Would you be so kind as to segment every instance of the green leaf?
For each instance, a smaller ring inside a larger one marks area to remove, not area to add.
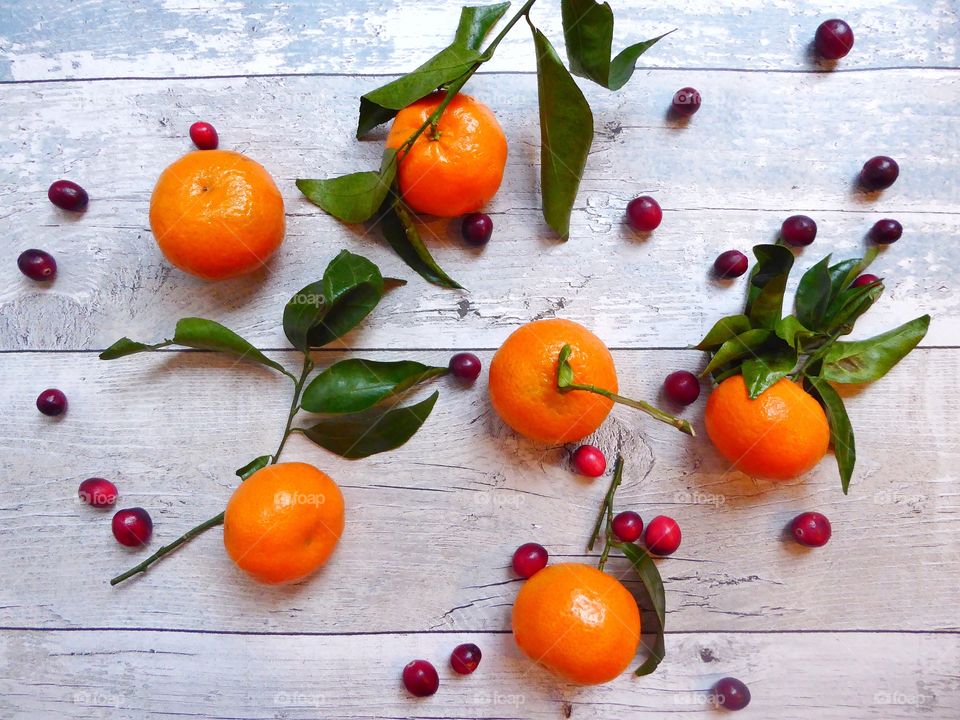
[[[459,24],[453,42],[412,72],[361,96],[358,125],[356,136],[360,138],[375,127],[393,118],[399,110],[428,95],[438,88],[453,82],[469,71],[472,66],[483,59],[480,46],[486,36],[507,10],[509,2],[494,5],[462,8]]]
[[[930,316],[924,315],[887,332],[865,340],[848,342],[840,341],[833,344],[825,355],[821,376],[826,380],[841,383],[859,383],[877,380],[882,377],[915,347],[924,337],[929,326]]]
[[[537,60],[538,91],[541,138],[541,191],[544,217],[548,225],[564,240],[568,239],[570,217],[593,138],[593,115],[588,103],[574,80],[563,64],[549,40],[531,23]]]
[[[611,60],[614,23],[614,14],[608,3],[598,3],[593,0],[562,0],[561,4],[565,43],[571,72],[589,79],[610,90],[618,90],[629,81],[634,71],[637,59],[647,50],[668,33],[627,47]]]
[[[574,375],[573,370],[569,362],[569,357],[572,352],[572,348],[569,344],[565,344],[562,348],[558,356],[557,383],[559,388],[565,388],[570,386],[574,381]]]
[[[235,471],[235,473],[241,480],[245,480],[256,472],[269,464],[272,459],[272,455],[267,455],[259,456],[242,467]]]
[[[774,335],[769,340],[759,351],[756,357],[749,358],[742,363],[741,370],[750,398],[754,399],[793,370],[797,363],[798,354],[795,348]]]
[[[723,343],[706,367],[701,373],[701,377],[724,367],[731,363],[738,361],[746,357],[752,357],[767,343],[772,334],[770,330],[764,329],[751,329]]]
[[[406,264],[430,283],[440,286],[457,289],[464,289],[440,267],[423,242],[412,215],[403,203],[392,195],[383,211],[381,222],[382,231],[386,240]]]
[[[797,289],[795,303],[797,318],[802,325],[813,330],[820,330],[830,302],[832,281],[829,269],[830,254],[804,272]]]
[[[236,357],[241,360],[253,362],[275,369],[285,374],[289,374],[283,366],[270,359],[246,340],[231,330],[214,321],[201,318],[183,318],[177,322],[172,343],[192,348],[220,352]]]
[[[879,255],[879,250],[875,245],[868,249],[863,258],[854,258],[842,261],[830,267],[829,272],[831,280],[831,304],[841,291],[849,288],[852,283],[873,261]]]
[[[655,641],[648,658],[634,673],[638,676],[648,675],[654,671],[665,656],[665,642],[664,638],[666,605],[663,582],[656,565],[648,553],[632,543],[615,543],[614,545],[628,558],[640,579],[651,601],[657,624],[654,630],[655,634]]]
[[[807,376],[807,381],[823,407],[829,423],[831,439],[840,474],[843,493],[847,495],[856,459],[855,440],[853,430],[842,399],[836,391],[825,379]]]
[[[394,180],[397,169],[397,150],[392,148],[386,148],[383,153],[380,170],[376,171],[359,172],[324,180],[308,179],[298,179],[295,184],[310,201],[340,220],[349,223],[359,223],[370,219],[381,206]]]
[[[292,297],[284,308],[283,319],[284,331],[292,346],[306,353],[312,347],[320,347],[348,332],[374,309],[384,294],[385,288],[384,281],[377,266],[367,259],[343,250],[327,266],[322,280],[307,285]]]
[[[814,336],[813,332],[800,323],[796,316],[792,315],[788,315],[775,322],[774,331],[777,336],[789,345],[798,350],[801,348],[805,340]]]
[[[857,287],[852,287],[842,291],[827,311],[825,321],[825,331],[829,333],[843,335],[851,332],[857,319],[869,309],[880,296],[885,287],[880,283]]]
[[[324,419],[310,427],[298,429],[315,444],[348,459],[356,459],[397,448],[409,440],[422,425],[432,410],[439,394],[435,391],[429,398],[415,405],[387,410],[369,410],[361,413]]]
[[[304,410],[315,413],[349,413],[362,411],[372,407],[382,400],[400,393],[423,381],[447,373],[448,368],[429,366],[413,361],[400,361],[386,362],[356,359],[349,359],[335,363],[316,376],[307,386],[303,393],[301,405]]]
[[[160,343],[152,345],[134,341],[124,336],[98,355],[100,360],[111,360],[142,352],[150,352],[155,350],[162,346],[168,345],[170,343]]]
[[[707,351],[717,349],[725,342],[751,329],[749,318],[745,315],[734,315],[723,318],[716,323],[695,348]]]
[[[782,315],[783,297],[788,277],[794,261],[794,257],[790,250],[780,245],[758,245],[753,248],[757,261],[752,272],[746,309],[746,313],[754,327],[762,327],[773,328]]]

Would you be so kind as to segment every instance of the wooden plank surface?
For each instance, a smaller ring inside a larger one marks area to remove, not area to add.
[[[711,262],[722,250],[773,241],[785,216],[805,211],[820,222],[818,241],[799,256],[803,268],[830,251],[843,258],[864,252],[868,228],[880,217],[900,217],[906,234],[876,265],[890,288],[879,309],[864,318],[857,331],[872,334],[926,312],[935,316],[926,345],[955,345],[960,328],[958,298],[950,290],[957,252],[954,244],[960,201],[953,158],[960,156],[960,134],[942,131],[960,125],[960,103],[890,106],[877,93],[878,86],[894,96],[960,96],[960,73],[908,70],[823,76],[701,72],[692,78],[709,99],[687,128],[674,127],[663,115],[672,91],[691,77],[671,70],[640,77],[623,94],[591,93],[600,128],[573,216],[570,242],[551,240],[540,216],[534,168],[538,144],[533,76],[479,77],[470,86],[497,110],[512,145],[504,185],[492,204],[496,236],[482,253],[464,248],[454,221],[433,220],[424,232],[440,263],[470,290],[466,294],[424,284],[362,227],[345,227],[306,201],[292,183],[296,177],[332,175],[376,166],[381,143],[353,140],[357,93],[365,84],[354,78],[239,79],[19,85],[4,88],[7,111],[0,119],[0,151],[11,160],[0,168],[0,192],[10,240],[0,248],[0,263],[12,264],[20,251],[40,243],[60,259],[61,273],[49,289],[18,277],[0,289],[0,349],[103,349],[122,334],[147,339],[164,336],[180,316],[214,316],[262,347],[286,347],[277,322],[281,307],[293,293],[319,277],[328,260],[343,247],[368,255],[390,273],[412,279],[411,285],[389,296],[375,321],[347,341],[352,347],[416,347],[425,337],[430,347],[496,347],[520,322],[557,313],[591,326],[613,347],[684,347],[697,341],[719,316],[741,308],[743,283],[717,283],[710,275]],[[198,117],[215,119],[224,146],[243,150],[266,165],[285,194],[289,222],[286,241],[268,270],[258,275],[216,284],[200,282],[170,268],[157,250],[146,220],[150,194],[158,172],[187,149],[186,127]],[[851,184],[863,161],[880,151],[904,159],[901,179],[878,197],[862,195]],[[666,210],[664,224],[647,238],[637,237],[623,222],[625,203],[639,193],[653,193]],[[46,201],[45,187],[60,175],[81,180],[94,199],[84,217],[69,216]],[[809,110],[813,108],[856,107],[856,118]]]
[[[458,1],[422,0],[412,4],[396,0],[296,0],[262,3],[251,0],[223,3],[206,0],[174,0],[131,3],[124,0],[106,0],[94,3],[65,3],[54,0],[34,0],[0,6],[0,80],[44,80],[64,78],[154,77],[284,73],[400,73],[410,70],[446,44],[456,24]],[[819,23],[840,13],[855,29],[855,51],[841,62],[840,68],[960,66],[960,51],[955,30],[959,11],[952,0],[847,0],[840,6],[821,6],[790,1],[724,0],[709,3],[684,0],[671,3],[616,3],[615,48],[677,28],[677,32],[640,61],[642,66],[669,67],[742,68],[773,71],[816,71],[822,69],[809,47]],[[528,32],[522,26],[499,47],[489,69],[533,71],[535,63]],[[556,3],[539,2],[532,11],[535,22],[562,48],[562,33]]]
[[[12,632],[0,634],[0,655],[20,660],[0,678],[0,693],[20,703],[10,720],[31,720],[38,717],[78,718],[167,717],[260,719],[265,718],[442,718],[450,720],[644,717],[659,718],[675,712],[691,718],[718,718],[710,686],[726,674],[752,678],[753,701],[742,717],[841,720],[876,718],[957,717],[960,651],[955,636],[920,633],[823,633],[792,635],[707,633],[670,635],[670,652],[657,674],[640,679],[627,674],[606,685],[587,689],[559,683],[519,654],[509,635],[484,633],[408,634],[341,636],[200,635],[175,632],[116,632],[108,650],[96,632]],[[397,704],[393,695],[401,693],[398,670],[412,657],[430,658],[439,667],[441,689],[434,697]],[[457,678],[445,663],[450,650],[462,641],[482,644],[484,657],[475,675]],[[782,662],[787,650],[792,662]]]

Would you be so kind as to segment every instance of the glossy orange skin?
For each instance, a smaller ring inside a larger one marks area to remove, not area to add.
[[[743,376],[737,375],[724,380],[711,392],[705,411],[705,424],[707,433],[717,450],[738,469],[753,476],[776,480],[793,479],[809,471],[822,459],[828,448],[830,437],[829,423],[820,404],[797,384],[784,377],[754,400],[750,400]]]
[[[635,598],[617,579],[591,566],[574,563],[550,565],[538,572],[523,584],[515,601],[512,614],[512,629],[516,643],[523,653],[557,675],[571,682],[582,684],[596,684],[610,681],[620,675],[633,662],[641,637],[641,617]]]
[[[153,192],[150,209],[150,225],[161,251],[172,264],[184,271],[207,280],[220,280],[251,272],[263,266],[280,245],[284,237],[285,221],[283,200],[271,176],[259,163],[239,153],[223,150],[192,151],[167,167],[160,176]]]
[[[454,217],[478,210],[494,196],[501,183],[507,156],[507,143],[503,131],[491,110],[468,95],[460,93],[454,97],[441,116],[437,126],[439,137],[433,140],[430,128],[424,131],[409,150],[401,156],[398,168],[398,185],[405,202],[417,212],[444,217]],[[418,129],[443,100],[445,93],[437,92],[418,101],[400,111],[395,118],[386,141],[387,148],[400,148]]]
[[[529,323],[514,331],[494,355],[489,369],[489,393],[492,405],[500,417],[515,430],[526,437],[546,443],[561,444],[578,440],[594,432],[603,422],[612,408],[613,401],[594,393],[576,390],[561,393],[556,384],[559,351],[568,343],[572,349],[569,361],[574,371],[575,383],[590,384],[616,393],[619,388],[613,359],[605,345],[586,328],[572,321],[561,319],[547,319]]]
[[[227,505],[224,520],[224,545],[231,559],[242,569],[258,581],[269,584],[291,583],[306,577],[323,565],[336,547],[344,527],[344,502],[340,489],[330,477],[313,466],[305,463],[292,462],[269,465],[256,472],[239,485]]]

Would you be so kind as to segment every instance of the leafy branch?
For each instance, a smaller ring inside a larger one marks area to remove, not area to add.
[[[844,494],[848,492],[856,460],[854,434],[842,399],[829,383],[845,384],[871,382],[884,376],[924,338],[931,316],[924,315],[874,337],[857,341],[844,341],[840,338],[852,332],[856,322],[879,298],[885,288],[881,279],[861,286],[853,282],[875,259],[878,251],[873,247],[861,258],[853,258],[831,264],[830,254],[805,271],[796,289],[794,314],[782,316],[785,290],[794,259],[792,252],[782,245],[759,245],[753,248],[757,260],[752,271],[744,313],[720,319],[695,348],[709,352],[711,358],[702,373],[717,382],[741,373],[751,398],[755,398],[784,377],[799,381],[818,399],[827,416]]]
[[[298,432],[322,448],[354,460],[397,448],[411,438],[426,421],[438,397],[438,391],[417,404],[404,407],[377,407],[386,400],[397,398],[417,385],[447,373],[449,369],[408,361],[384,362],[351,358],[333,363],[311,378],[315,366],[310,352],[342,337],[364,319],[397,281],[383,278],[377,266],[365,258],[343,251],[331,261],[321,279],[306,286],[292,297],[283,310],[283,331],[293,347],[302,353],[302,367],[298,376],[271,359],[233,331],[214,321],[189,317],[178,322],[172,338],[152,345],[122,338],[99,355],[103,361],[177,345],[223,353],[243,361],[255,362],[275,370],[294,380],[294,389],[282,434],[274,454],[259,456],[235,472],[243,480],[267,465],[277,463],[291,434]],[[196,536],[224,522],[222,511],[161,548],[136,566],[110,580],[113,586],[139,573]],[[300,411],[327,415],[308,427],[294,426]]]
[[[358,223],[376,220],[389,244],[410,267],[429,282],[454,289],[463,287],[441,270],[420,237],[413,212],[405,204],[396,184],[397,165],[425,132],[430,140],[437,139],[437,124],[450,102],[482,65],[492,59],[500,43],[520,20],[525,17],[532,33],[537,60],[539,114],[541,133],[541,190],[544,219],[553,231],[565,241],[569,235],[570,218],[593,138],[593,116],[589,105],[570,72],[617,91],[632,77],[637,59],[665,35],[638,42],[612,57],[613,13],[608,4],[589,0],[561,0],[562,18],[570,70],[565,66],[549,40],[534,25],[529,14],[536,0],[526,0],[484,49],[480,49],[485,39],[506,13],[511,3],[463,8],[452,43],[411,72],[361,96],[356,135],[358,139],[395,116],[402,109],[438,90],[445,92],[443,100],[397,150],[385,149],[379,169],[326,179],[298,179],[297,186],[309,200],[343,222]]]

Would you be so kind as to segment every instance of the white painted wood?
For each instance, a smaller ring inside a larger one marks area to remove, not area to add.
[[[0,583],[0,625],[52,628],[145,627],[218,630],[343,632],[506,629],[518,582],[508,568],[513,549],[527,540],[542,542],[557,559],[579,560],[610,477],[589,482],[570,473],[566,450],[535,445],[513,434],[491,413],[483,379],[465,389],[449,378],[441,380],[439,404],[419,434],[397,451],[360,461],[344,461],[294,436],[283,459],[308,461],[329,472],[343,487],[348,511],[344,540],[325,571],[295,588],[279,589],[255,585],[235,570],[224,553],[217,528],[137,580],[113,589],[106,581],[147,555],[117,546],[109,532],[110,511],[96,511],[76,501],[76,488],[86,476],[106,476],[119,484],[122,506],[144,506],[155,517],[154,549],[222,510],[236,481],[232,470],[275,448],[289,401],[290,381],[255,366],[239,366],[210,353],[180,353],[133,357],[107,363],[88,353],[0,353],[0,466],[6,487],[0,509],[0,567],[13,582]],[[620,448],[628,462],[619,508],[636,508],[647,521],[661,512],[677,519],[685,532],[677,556],[658,562],[667,586],[668,627],[673,630],[958,630],[956,608],[960,547],[956,480],[960,351],[919,350],[882,381],[848,398],[860,462],[849,497],[842,496],[834,460],[829,455],[806,480],[779,487],[732,472],[708,443],[701,420],[703,401],[685,411],[700,435],[696,440],[619,407],[594,439],[612,460]],[[622,393],[656,400],[661,378],[696,355],[677,351],[617,351]],[[834,537],[824,550],[807,551],[782,538],[783,528],[799,511],[822,510],[834,523]],[[63,388],[72,404],[62,420],[45,419],[32,408],[34,396],[48,384]],[[447,352],[362,353],[373,359],[414,358],[435,364],[446,363]],[[295,353],[277,353],[276,359],[293,365]]]
[[[433,220],[424,231],[441,265],[470,289],[464,294],[430,286],[411,273],[381,241],[336,221],[305,200],[292,183],[298,176],[327,176],[375,166],[381,142],[357,143],[352,136],[359,87],[356,79],[314,78],[148,81],[5,86],[0,127],[2,217],[7,239],[0,249],[0,263],[9,268],[26,247],[42,246],[57,256],[61,273],[49,289],[15,275],[0,290],[0,349],[101,349],[123,334],[151,340],[169,333],[176,317],[196,315],[220,319],[261,347],[286,347],[278,322],[282,306],[297,289],[321,276],[324,265],[343,247],[368,255],[388,273],[410,278],[347,343],[360,347],[495,347],[521,322],[558,312],[591,326],[614,347],[682,347],[695,342],[720,315],[740,310],[744,279],[727,287],[710,278],[711,261],[724,249],[773,241],[784,216],[805,211],[820,222],[820,236],[798,261],[805,268],[829,251],[841,258],[863,252],[867,229],[881,216],[899,216],[906,229],[902,241],[888,248],[876,267],[891,291],[862,321],[858,332],[872,334],[928,311],[935,317],[926,344],[954,345],[959,328],[957,295],[949,291],[957,263],[958,183],[952,159],[960,153],[960,104],[947,101],[960,93],[960,74],[934,71],[897,71],[827,76],[663,71],[643,76],[625,93],[592,92],[599,131],[573,217],[572,239],[564,245],[551,238],[540,217],[534,165],[539,147],[534,77],[477,77],[469,88],[496,108],[512,144],[505,183],[492,205],[496,236],[482,253],[464,248],[455,221]],[[148,205],[155,176],[190,145],[185,129],[200,116],[216,121],[224,146],[246,151],[273,172],[287,200],[288,237],[268,272],[216,285],[200,282],[170,267],[159,253],[147,225]],[[855,192],[852,181],[863,161],[881,151],[903,160],[899,183],[876,199]],[[631,196],[651,192],[665,208],[665,221],[649,238],[637,238],[623,222],[623,209]],[[83,217],[69,216],[46,201],[46,186],[61,175],[85,184],[93,199]],[[686,128],[675,127],[662,116],[671,92],[690,79],[706,96],[702,110]],[[943,98],[943,102],[888,104],[886,97]],[[855,108],[851,116],[826,109]]]
[[[375,718],[398,717],[527,719],[641,717],[663,717],[674,712],[692,718],[716,718],[711,687],[720,678],[732,674],[748,683],[753,699],[740,718],[851,720],[871,718],[955,718],[960,711],[960,684],[956,672],[960,649],[955,636],[924,634],[680,634],[667,637],[667,657],[656,674],[638,679],[627,673],[607,685],[583,688],[560,683],[518,653],[510,634],[459,634],[328,636],[251,636],[145,632],[14,632],[0,634],[1,656],[19,660],[0,679],[0,709],[6,703],[10,720],[32,720],[37,717],[82,718],[224,717],[235,718]],[[434,661],[441,678],[439,692],[429,699],[415,699],[405,693],[399,679],[402,667],[414,657]],[[446,663],[450,652],[459,642],[476,642],[484,652],[481,664],[472,676],[456,676]]]
[[[451,40],[462,3],[458,0],[419,0],[415,4],[396,0],[295,0],[279,3],[168,0],[164,2],[111,0],[80,4],[35,0],[28,3],[7,3],[0,12],[0,80],[45,80],[65,78],[181,76],[280,73],[401,73],[410,71]],[[641,66],[733,68],[806,71],[823,69],[809,49],[819,22],[839,14],[855,29],[855,48],[838,66],[842,70],[896,66],[958,66],[957,6],[949,0],[849,0],[835,7],[789,1],[721,0],[714,2],[642,3],[616,2],[615,48],[677,28],[676,32],[640,60]],[[534,70],[534,56],[528,29],[521,22],[502,44],[489,68],[499,70]],[[564,47],[558,3],[541,1],[534,6],[532,17],[560,49]]]

